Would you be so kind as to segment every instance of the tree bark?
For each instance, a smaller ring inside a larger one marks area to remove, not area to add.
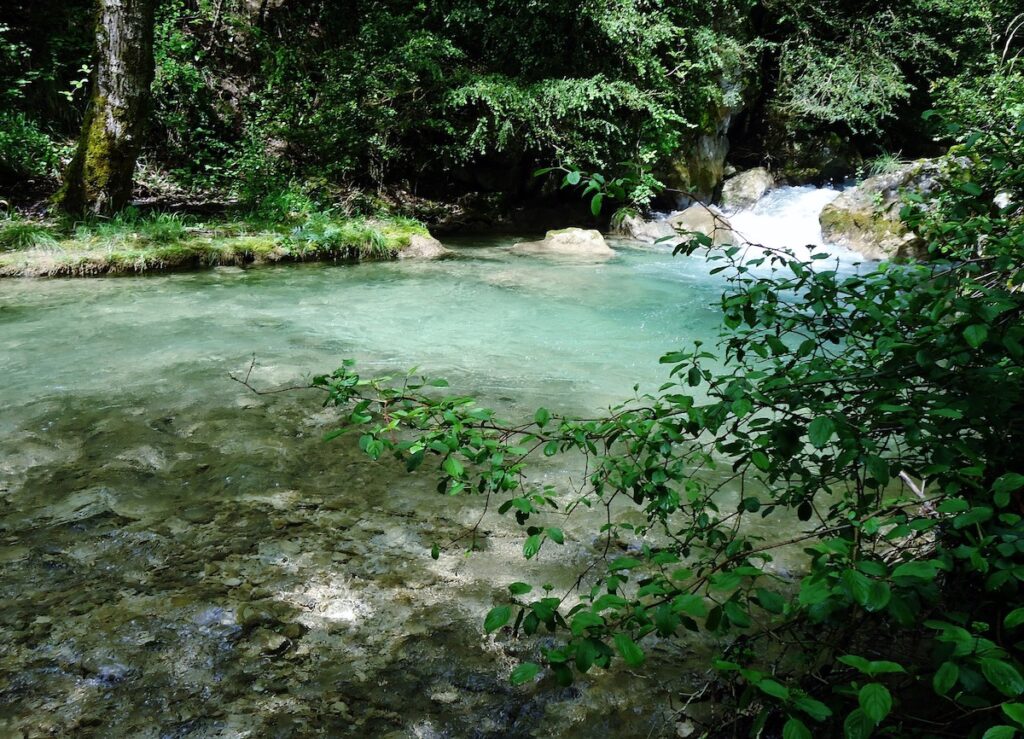
[[[84,213],[109,214],[122,209],[131,200],[134,173],[149,110],[151,85],[154,72],[153,42],[155,0],[98,0],[98,17],[96,31],[96,65],[92,90],[76,153],[66,172],[64,185],[56,197],[56,204],[65,211],[78,214]]]

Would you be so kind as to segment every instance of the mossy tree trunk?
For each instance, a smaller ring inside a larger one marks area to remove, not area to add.
[[[98,17],[96,31],[97,58],[92,91],[76,153],[66,172],[64,185],[56,197],[58,207],[72,213],[110,214],[123,208],[131,199],[134,172],[149,109],[151,84],[154,72],[153,44],[155,0],[98,0]]]

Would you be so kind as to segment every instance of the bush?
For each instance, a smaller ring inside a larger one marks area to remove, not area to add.
[[[511,671],[512,683],[532,682],[544,665],[560,686],[595,668],[643,665],[645,637],[704,632],[722,648],[712,663],[736,704],[710,734],[867,737],[873,734],[1009,737],[1024,728],[1024,666],[1020,646],[1024,609],[1024,239],[1024,119],[1011,126],[964,133],[953,151],[973,164],[953,170],[941,194],[902,213],[945,261],[841,274],[821,252],[805,263],[784,249],[749,260],[739,246],[710,254],[731,285],[722,298],[723,333],[718,353],[699,344],[664,355],[669,377],[659,392],[622,404],[601,418],[580,420],[538,409],[531,422],[507,422],[467,397],[439,397],[421,377],[362,379],[349,364],[314,381],[338,405],[348,407],[347,430],[360,429],[360,447],[374,459],[393,454],[410,469],[435,465],[442,495],[478,495],[525,527],[524,557],[565,543],[560,521],[582,506],[608,509],[592,564],[579,575],[578,604],[517,580],[484,621],[485,631],[558,635],[538,642],[536,658]],[[527,464],[541,455],[585,457],[588,486],[565,492],[530,477]],[[785,546],[806,552],[806,568],[783,574],[771,562]],[[709,238],[697,235],[678,249],[693,255],[712,246]],[[632,500],[644,523],[616,516]],[[777,535],[764,526],[743,525],[762,518],[777,521]],[[637,541],[626,555],[614,546],[624,537]]]
[[[6,110],[0,112],[0,177],[10,179],[30,177],[54,177],[57,173],[59,163],[53,142],[44,132],[23,113]]]

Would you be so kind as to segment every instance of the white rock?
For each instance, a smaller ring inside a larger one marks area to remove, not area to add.
[[[726,180],[723,186],[722,195],[722,203],[725,207],[736,210],[749,208],[759,201],[774,185],[774,179],[766,168],[760,167],[742,172]]]
[[[516,243],[512,248],[512,253],[519,254],[546,254],[576,256],[593,256],[606,257],[611,256],[615,253],[608,245],[603,236],[597,230],[574,228],[548,231],[544,239],[537,241]]]
[[[669,217],[668,224],[678,232],[695,232],[703,234],[711,238],[714,245],[724,245],[737,243],[736,237],[727,218],[714,207],[697,203],[684,210]]]
[[[416,234],[411,236],[409,245],[398,252],[399,259],[441,259],[453,256],[454,252],[446,248],[433,236]]]

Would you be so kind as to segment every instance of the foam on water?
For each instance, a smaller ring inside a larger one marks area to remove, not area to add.
[[[825,244],[818,219],[823,208],[839,196],[840,190],[832,188],[819,188],[810,186],[776,188],[751,207],[727,215],[735,231],[748,243],[773,249],[790,248],[800,259],[808,259],[811,253],[810,247],[828,247],[827,251],[845,263],[864,261],[862,257],[840,246]]]

